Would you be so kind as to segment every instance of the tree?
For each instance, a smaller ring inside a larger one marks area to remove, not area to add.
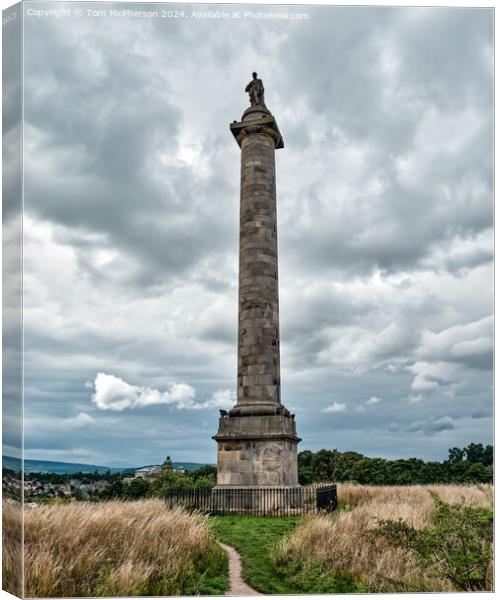
[[[474,463],[481,463],[483,459],[484,451],[483,444],[472,443],[464,449],[466,456],[466,461]]]
[[[466,469],[464,473],[464,482],[474,483],[472,482],[486,483],[492,479],[490,479],[492,472],[491,466],[486,466],[480,463],[473,462],[475,463],[466,463]]]
[[[195,480],[189,473],[183,474],[179,474],[174,472],[164,471],[157,477],[155,477],[152,483],[152,492],[155,496],[164,497],[169,489],[183,489],[195,487]]]
[[[316,480],[315,474],[311,467],[311,464],[313,456],[313,452],[309,450],[304,450],[306,451],[301,451],[298,455],[298,470],[299,484],[304,485],[309,484],[315,482]]]
[[[355,464],[362,459],[365,458],[362,454],[352,451],[348,451],[342,453],[338,452],[335,463],[333,475],[333,479],[340,482],[353,480],[352,474],[352,470]]]
[[[448,450],[449,455],[448,462],[453,463],[461,462],[463,459],[465,454],[465,450],[457,447],[454,447]]]
[[[327,481],[332,479],[333,473],[332,454],[337,451],[331,451],[322,449],[313,454],[311,461],[311,468],[314,473],[317,480],[320,481]]]
[[[312,456],[313,458],[313,452],[309,450],[305,450],[298,453],[298,461],[299,467],[302,466],[308,468],[311,466]]]
[[[300,485],[305,485],[310,484],[315,482],[315,476],[313,471],[309,467],[305,467],[299,464],[298,471],[298,477]]]
[[[424,463],[423,475],[423,479],[420,483],[445,483],[450,480],[450,476],[449,472],[447,468],[447,462],[445,461],[442,463],[435,461]]]
[[[425,463],[421,459],[413,458],[408,459],[403,459],[392,461],[386,461],[383,471],[385,479],[383,483],[392,484],[400,484],[402,485],[414,483],[425,483]]]
[[[212,465],[204,465],[196,469],[193,469],[190,474],[196,482],[200,479],[205,478],[203,479],[209,478],[213,479],[215,486],[215,482],[217,473],[217,468]]]
[[[162,465],[162,469],[165,471],[167,471],[171,472],[173,469],[173,464],[171,460],[170,456],[167,456],[165,460]]]
[[[390,460],[367,457],[352,451],[344,452],[323,449],[317,452],[303,451],[298,454],[299,483],[304,484],[331,480],[339,482],[350,481],[368,484],[402,485],[435,483],[470,482],[486,483],[492,481],[493,448],[490,444],[484,448],[482,444],[472,443],[466,448],[451,447],[448,452],[448,459],[441,462],[434,461],[426,462],[417,458]]]
[[[387,479],[385,471],[386,467],[386,460],[379,458],[373,458],[364,457],[353,465],[351,472],[351,475],[354,480],[362,484],[383,484],[387,483]]]
[[[137,499],[144,498],[150,496],[151,492],[151,487],[150,483],[147,479],[140,477],[135,477],[131,482],[124,486],[123,494],[126,498],[133,499]]]
[[[482,463],[483,465],[488,466],[493,465],[493,446],[491,445],[487,445],[484,450],[483,454]]]
[[[74,497],[76,501],[80,501],[84,500],[84,496],[82,491],[78,488],[74,488],[72,491]]]
[[[103,493],[104,496],[110,498],[120,498],[123,496],[124,486],[122,478],[117,478],[112,481],[110,485]]]

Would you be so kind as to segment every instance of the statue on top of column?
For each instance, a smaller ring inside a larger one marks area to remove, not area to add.
[[[252,75],[253,79],[245,88],[245,92],[248,92],[250,99],[250,103],[252,107],[257,106],[261,106],[266,108],[264,100],[264,88],[262,80],[257,78],[257,73],[253,71]]]

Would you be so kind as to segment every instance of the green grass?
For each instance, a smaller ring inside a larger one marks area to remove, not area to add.
[[[249,585],[260,592],[267,594],[328,593],[356,592],[364,591],[349,573],[335,574],[323,572],[321,565],[277,565],[273,560],[273,547],[282,538],[289,535],[301,519],[297,517],[265,517],[235,516],[233,517],[213,517],[212,524],[215,535],[219,540],[232,546],[238,551],[242,559],[243,577]]]
[[[195,569],[186,588],[182,593],[184,595],[203,595],[224,595],[225,591],[229,588],[229,562],[227,554],[218,545],[214,545],[212,551],[205,555],[194,565]]]
[[[263,593],[291,593],[295,590],[290,588],[286,581],[282,581],[277,575],[268,550],[283,536],[290,533],[300,519],[293,517],[272,518],[272,517],[232,516],[230,517],[213,517],[214,532],[217,538],[235,548],[240,554],[242,561],[244,579],[252,587]]]

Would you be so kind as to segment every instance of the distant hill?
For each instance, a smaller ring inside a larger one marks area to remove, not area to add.
[[[46,461],[29,459],[25,459],[24,464],[25,468],[25,472],[30,473],[42,472],[46,473],[65,474],[81,472],[86,473],[93,473],[96,471],[103,474],[109,470],[112,473],[123,473],[132,472],[141,467],[134,467],[120,468],[78,463],[72,463],[53,461]],[[16,458],[3,455],[2,457],[3,467],[18,471],[21,471],[21,460]],[[202,467],[205,463],[177,462],[173,463],[174,468],[182,468],[190,470]]]
[[[64,474],[80,472],[87,473],[92,473],[96,471],[99,473],[103,473],[109,470],[114,473],[124,471],[129,469],[124,469],[110,468],[102,466],[78,463],[71,463],[52,461],[48,461],[25,459],[24,464],[25,472],[29,473],[36,472],[40,472],[60,474]],[[21,460],[19,459],[3,455],[2,459],[4,467],[18,471],[21,471]]]

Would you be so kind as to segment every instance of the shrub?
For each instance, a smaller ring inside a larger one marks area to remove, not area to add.
[[[457,589],[467,591],[492,590],[493,511],[488,508],[447,503],[442,501],[436,493],[432,495],[437,506],[431,515],[431,528],[418,530],[401,520],[396,521],[388,520],[382,521],[372,535],[384,537],[392,545],[409,549],[415,553],[421,565],[432,573],[450,580]]]
[[[341,509],[328,516],[320,516],[304,520],[288,537],[279,542],[274,553],[277,568],[292,572],[297,566],[304,570],[303,578],[308,578],[308,572],[321,571],[325,588],[334,584],[334,579],[341,574],[351,574],[352,582],[370,592],[409,592],[452,591],[460,588],[448,578],[433,571],[433,565],[424,566],[414,551],[403,544],[391,544],[381,535],[370,535],[370,531],[379,529],[381,520],[399,520],[414,531],[423,532],[434,527],[433,517],[436,507],[432,494],[438,493],[444,502],[459,503],[465,507],[491,511],[492,501],[492,489],[491,485],[368,486],[348,484],[338,484],[338,496]]]

